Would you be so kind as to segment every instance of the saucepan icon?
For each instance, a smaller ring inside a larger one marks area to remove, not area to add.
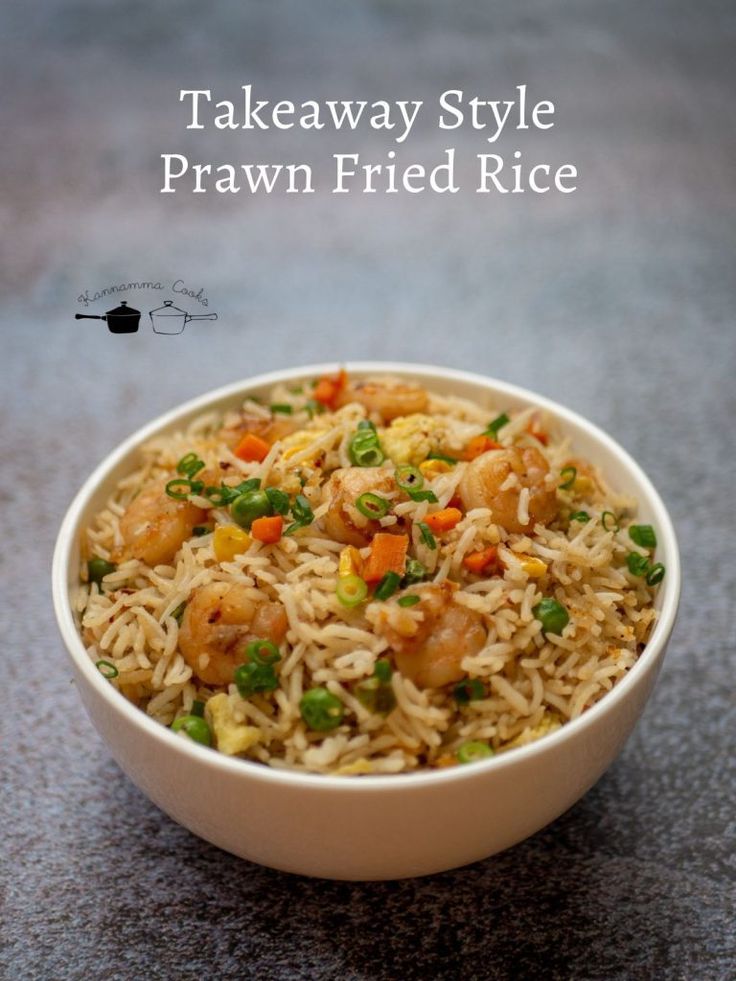
[[[87,315],[79,313],[75,314],[75,319],[99,319],[107,322],[109,331],[117,334],[137,332],[139,327],[140,311],[128,307],[126,301],[121,301],[121,305],[103,315]]]
[[[167,299],[162,306],[149,312],[154,332],[161,334],[178,334],[183,332],[185,326],[189,321],[198,320],[217,320],[217,313],[198,315],[191,315],[185,311],[173,305],[173,301]]]

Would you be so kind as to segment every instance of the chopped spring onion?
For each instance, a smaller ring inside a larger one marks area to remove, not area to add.
[[[587,523],[590,519],[590,515],[585,511],[581,510],[575,512],[570,515],[570,521],[573,521],[581,523]]]
[[[182,501],[187,500],[191,494],[199,494],[204,488],[204,483],[200,481],[193,481],[188,478],[176,478],[169,481],[166,485],[165,491],[167,495],[173,499]],[[184,491],[176,490],[180,487],[185,489]]]
[[[290,535],[298,530],[311,524],[314,519],[314,515],[310,504],[307,498],[303,495],[299,493],[296,497],[291,507],[292,514],[295,520],[284,530],[284,535]]]
[[[202,718],[204,717],[205,702],[200,700],[194,700],[191,707],[190,711],[190,715],[195,716]]]
[[[649,549],[654,549],[657,545],[656,533],[651,525],[631,525],[628,529],[629,536],[636,545]]]
[[[170,614],[180,627],[184,614],[187,604],[185,600],[174,609]]]
[[[646,575],[650,567],[650,565],[648,557],[635,552],[630,552],[626,557],[626,562],[629,572],[635,576],[642,576]]]
[[[275,663],[281,659],[281,655],[276,644],[267,639],[257,639],[248,643],[246,650],[246,655],[250,662],[262,665],[267,665]]]
[[[423,542],[428,548],[432,550],[436,549],[436,540],[429,527],[425,522],[418,522],[418,526]]]
[[[378,662],[373,676],[356,684],[354,692],[359,702],[372,713],[387,715],[392,711],[396,704],[396,700],[393,690],[390,685],[391,669],[386,661],[389,670],[388,678],[382,678],[378,673]]]
[[[316,687],[305,692],[299,703],[300,713],[307,726],[314,731],[329,731],[339,726],[342,721],[345,709],[342,702],[325,687]]]
[[[427,571],[423,564],[418,560],[413,558],[407,558],[404,577],[402,581],[403,586],[410,585],[421,582],[426,578]]]
[[[509,417],[505,412],[494,419],[488,426],[485,434],[492,436],[495,439],[500,429],[507,425],[510,421]]]
[[[119,676],[119,672],[116,666],[112,662],[102,659],[96,662],[95,665],[98,670],[107,680],[111,680]]]
[[[304,409],[308,414],[311,420],[315,414],[321,414],[325,412],[325,406],[317,400],[309,398],[304,405]]]
[[[451,465],[456,465],[458,462],[457,458],[440,453],[436,452],[430,452],[427,457],[428,460],[439,460],[447,463]]]
[[[401,582],[401,576],[393,571],[387,571],[379,582],[374,593],[374,598],[381,601],[386,600],[392,596],[399,586]]]
[[[438,499],[435,493],[429,489],[423,490],[407,491],[407,493],[413,501],[427,501],[431,503],[437,503]]]
[[[358,423],[357,428],[359,430],[369,430],[375,433],[376,429],[375,425],[372,421],[367,419],[363,419]]]
[[[259,517],[272,515],[272,505],[266,492],[261,490],[250,490],[237,496],[230,506],[230,513],[232,517],[241,527],[250,528],[253,521]]]
[[[387,658],[380,658],[375,662],[374,669],[374,676],[384,683],[388,683],[391,679],[393,673],[391,663]]]
[[[472,740],[464,743],[458,749],[456,755],[458,762],[462,764],[470,763],[493,756],[493,749],[485,742]]]
[[[563,482],[558,485],[559,489],[566,490],[572,488],[575,482],[577,475],[577,468],[573,466],[562,468],[560,475],[563,479]]]
[[[349,456],[354,465],[365,467],[374,467],[379,465],[384,461],[385,457],[379,443],[377,434],[374,425],[367,420],[363,420],[358,425],[357,431],[353,435],[348,446]]]
[[[544,634],[551,633],[551,634],[560,635],[569,622],[570,617],[566,608],[554,598],[546,597],[539,602],[532,610],[534,617],[542,623],[542,629]]]
[[[665,575],[665,566],[661,563],[655,563],[648,572],[646,576],[646,581],[649,586],[653,586],[659,584],[663,579]]]
[[[339,602],[345,607],[349,609],[357,606],[364,601],[367,596],[368,590],[367,585],[363,579],[356,575],[347,575],[339,578],[336,589],[336,595]]]
[[[104,577],[117,570],[117,565],[98,556],[95,556],[87,562],[88,579],[90,583],[96,583],[100,588]]]
[[[288,513],[290,506],[289,496],[283,491],[274,487],[268,487],[265,491],[273,510],[277,514],[284,515]]]
[[[192,532],[195,537],[201,537],[211,532],[211,530],[208,526],[202,525],[198,525],[193,527]]]
[[[183,731],[192,740],[206,746],[211,746],[211,732],[209,726],[205,720],[199,716],[190,714],[180,717],[174,721],[171,727],[173,732]]]
[[[415,594],[408,594],[399,598],[397,602],[400,607],[405,608],[413,606],[420,602],[421,598]]]
[[[418,469],[409,465],[404,465],[396,469],[395,476],[396,483],[400,489],[408,492],[421,490],[424,484],[424,477]]]
[[[205,463],[194,452],[190,452],[180,459],[177,465],[176,469],[178,473],[191,479],[198,472],[205,467]]]
[[[284,414],[291,415],[293,412],[293,406],[287,403],[275,403],[270,405],[270,411],[274,414]]]
[[[371,493],[364,493],[357,498],[355,502],[355,506],[360,513],[369,518],[374,519],[379,519],[385,516],[388,512],[390,507],[389,502],[375,494]]]
[[[476,678],[468,678],[458,683],[453,690],[453,694],[456,701],[460,704],[466,704],[471,701],[481,699],[485,694],[485,688],[482,682]]]
[[[609,511],[604,511],[601,516],[601,523],[606,531],[619,531],[619,523],[614,513]]]

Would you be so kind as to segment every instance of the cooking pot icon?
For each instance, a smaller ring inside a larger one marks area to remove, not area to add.
[[[189,321],[198,320],[217,320],[217,314],[192,315],[173,305],[173,301],[167,299],[162,306],[149,312],[154,332],[161,334],[178,334],[183,332],[185,326]]]
[[[128,307],[126,301],[122,301],[119,306],[103,315],[87,315],[79,313],[75,314],[75,319],[99,319],[107,322],[109,331],[117,334],[137,332],[139,327],[140,311]]]

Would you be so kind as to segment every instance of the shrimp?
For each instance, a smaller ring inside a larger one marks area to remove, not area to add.
[[[339,405],[357,402],[364,406],[370,413],[377,413],[386,424],[401,416],[425,412],[428,404],[428,395],[425,389],[416,384],[408,383],[392,378],[387,377],[382,379],[360,381],[348,384],[339,396]]]
[[[329,508],[322,521],[325,532],[332,538],[340,542],[358,547],[362,547],[369,544],[374,534],[382,529],[378,521],[364,516],[355,505],[355,501],[363,494],[368,492],[380,495],[393,492],[396,488],[393,472],[383,468],[371,468],[352,467],[335,470],[323,488],[323,501],[329,502]]]
[[[124,544],[113,553],[113,560],[117,562],[134,557],[150,566],[169,563],[185,540],[191,537],[194,526],[206,519],[206,512],[187,501],[176,500],[167,495],[165,490],[168,480],[154,484],[140,492],[127,508],[120,521],[120,531]]]
[[[458,491],[465,509],[484,507],[491,509],[492,519],[509,532],[529,532],[535,523],[548,524],[557,513],[556,489],[548,487],[545,478],[549,472],[547,461],[540,451],[534,447],[512,448],[488,451],[469,463],[460,481]],[[529,519],[524,523],[519,514],[520,495],[523,487],[529,490],[527,509]],[[503,487],[512,475],[518,477],[513,486]]]
[[[389,642],[394,653],[396,665],[401,674],[422,688],[438,688],[461,680],[466,675],[460,664],[465,657],[477,654],[485,646],[487,635],[481,614],[455,603],[453,599],[454,585],[446,581],[412,588],[412,592],[422,598],[412,609],[400,612],[407,615],[403,621],[395,619],[391,625],[386,613],[381,614],[376,624],[376,631]],[[412,611],[421,611],[424,619],[417,621]]]
[[[282,604],[268,600],[255,600],[250,597],[250,588],[240,583],[213,582],[196,588],[185,608],[179,633],[179,648],[185,660],[199,679],[207,685],[226,685],[233,681],[235,669],[245,661],[245,652],[248,642],[257,639],[267,639],[278,645],[283,641],[288,625],[286,614]]]

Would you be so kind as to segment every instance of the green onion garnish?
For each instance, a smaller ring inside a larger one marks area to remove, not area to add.
[[[289,415],[293,413],[293,406],[287,403],[275,403],[270,405],[270,410],[273,414],[277,414],[277,413]]]
[[[201,537],[209,533],[210,533],[211,529],[207,526],[203,525],[198,525],[193,527],[192,531],[193,535],[197,537]]]
[[[357,683],[354,690],[355,695],[361,704],[372,713],[386,715],[392,711],[396,703],[395,695],[389,683],[382,680],[376,672],[373,677]]]
[[[290,500],[288,494],[278,488],[272,487],[267,487],[265,492],[273,510],[277,514],[284,515],[288,513],[290,506]]]
[[[497,435],[499,430],[510,422],[510,417],[505,413],[503,413],[490,422],[485,433],[495,438]]]
[[[308,415],[311,420],[315,414],[321,414],[325,412],[325,406],[321,403],[314,399],[308,399],[303,406]]]
[[[185,600],[174,609],[170,615],[176,621],[179,626],[181,625],[184,613],[187,605]]]
[[[196,716],[202,718],[204,717],[205,702],[200,700],[194,700],[191,707],[190,712],[191,716]]]
[[[95,556],[87,562],[88,579],[90,583],[96,583],[100,588],[102,585],[102,581],[104,577],[116,571],[117,567],[114,563],[108,561],[98,556]]]
[[[485,694],[485,688],[482,682],[476,678],[468,678],[458,683],[453,690],[453,694],[456,701],[460,704],[466,704],[471,701],[482,699]]]
[[[432,550],[436,549],[436,540],[429,527],[425,522],[418,522],[418,527],[423,541],[426,546]]]
[[[381,601],[386,600],[397,590],[401,582],[401,577],[395,571],[387,571],[379,582],[375,590],[374,598]]]
[[[590,519],[590,515],[586,511],[582,510],[574,512],[570,516],[570,521],[573,521],[581,523],[587,523]]]
[[[355,506],[360,513],[368,518],[377,520],[385,516],[388,512],[390,507],[389,502],[375,494],[371,493],[364,493],[357,498],[355,502]]]
[[[339,578],[336,588],[336,595],[339,602],[345,607],[349,609],[357,606],[364,601],[368,593],[368,589],[367,585],[363,579],[356,575],[347,575]]]
[[[601,523],[606,531],[619,531],[619,523],[614,513],[609,511],[604,511],[601,516]]]
[[[426,578],[427,571],[423,564],[418,560],[413,558],[407,558],[405,568],[405,573],[401,584],[405,586],[421,582]]]
[[[458,462],[457,458],[440,453],[436,452],[430,452],[427,457],[428,460],[438,460],[443,461],[451,465],[456,465]]]
[[[284,535],[290,535],[302,528],[310,524],[314,519],[314,515],[310,504],[307,498],[299,493],[296,497],[294,502],[291,507],[292,514],[295,520],[284,530]]]
[[[543,633],[548,634],[561,635],[564,629],[569,622],[569,615],[567,609],[555,599],[550,597],[545,597],[532,610],[534,617],[541,622]]]
[[[342,721],[345,709],[343,703],[334,695],[324,687],[316,687],[305,692],[299,704],[300,713],[307,726],[314,731],[329,731],[339,726]]]
[[[167,495],[173,499],[182,501],[187,500],[190,494],[199,494],[204,488],[204,483],[200,481],[193,481],[187,478],[176,478],[169,481],[166,485],[165,491]],[[185,488],[183,491],[176,490],[180,487]]]
[[[206,746],[211,746],[211,731],[206,721],[202,718],[198,716],[189,714],[181,717],[175,720],[171,726],[172,732],[178,732],[183,730],[188,737],[194,741]]]
[[[645,576],[650,566],[648,557],[635,552],[630,552],[626,557],[626,562],[629,572],[635,576]]]
[[[119,672],[116,666],[112,662],[102,659],[96,662],[95,665],[98,670],[107,680],[111,680],[119,676]]]
[[[369,420],[363,420],[358,425],[357,431],[353,435],[348,446],[348,450],[351,461],[357,466],[366,467],[374,467],[379,465],[384,461],[385,457],[379,443],[375,427]]]
[[[418,469],[409,465],[404,465],[396,469],[395,476],[396,483],[400,489],[408,492],[421,490],[424,484],[424,477]]]
[[[177,465],[176,469],[178,473],[191,479],[198,472],[205,466],[204,462],[194,452],[190,452],[180,459]]]
[[[407,491],[408,496],[414,501],[427,501],[431,503],[438,503],[438,499],[435,493],[429,489],[424,490]]]
[[[456,752],[456,756],[459,763],[464,764],[473,762],[493,756],[493,750],[487,743],[479,741],[469,741],[462,744]]]
[[[572,488],[577,476],[577,468],[572,466],[561,469],[560,477],[563,478],[563,482],[558,485],[560,489],[566,490]]]
[[[384,683],[388,683],[391,679],[393,673],[391,663],[387,658],[380,658],[375,662],[374,669],[374,676]]]
[[[646,581],[649,586],[654,586],[660,583],[663,579],[665,575],[665,566],[661,563],[655,563],[648,572],[646,576]]]
[[[636,545],[649,549],[654,549],[657,545],[656,533],[651,525],[631,525],[628,529],[629,535],[631,539]]]
[[[401,597],[397,600],[398,605],[405,608],[413,606],[420,602],[420,596],[413,594],[408,594]]]

